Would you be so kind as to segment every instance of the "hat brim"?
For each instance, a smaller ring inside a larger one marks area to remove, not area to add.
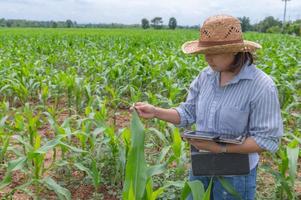
[[[262,46],[258,43],[246,40],[243,40],[243,42],[239,43],[221,45],[211,46],[206,47],[200,46],[199,45],[199,40],[194,40],[196,41],[191,41],[185,42],[182,46],[182,51],[186,54],[219,54],[223,53],[240,52],[252,52],[262,48]]]

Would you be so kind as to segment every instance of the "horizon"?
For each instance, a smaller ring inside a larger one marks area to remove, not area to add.
[[[229,14],[238,17],[249,17],[251,24],[255,24],[262,20],[266,17],[271,16],[281,21],[283,20],[283,16],[284,2],[280,0],[258,0],[241,2],[240,7],[236,6],[237,2],[233,0],[226,0],[222,2],[215,0],[210,1],[202,0],[178,0],[171,2],[164,0],[148,0],[146,1],[132,0],[123,1],[119,0],[103,0],[99,1],[93,0],[54,0],[50,1],[40,0],[0,0],[0,18],[15,20],[42,21],[65,21],[68,19],[75,21],[79,24],[111,24],[136,25],[141,24],[141,19],[144,18],[150,20],[156,17],[162,17],[164,25],[168,24],[169,17],[175,17],[179,26],[199,26],[209,16],[217,14]],[[301,18],[301,1],[293,0],[288,2],[287,9],[286,21],[294,21]],[[201,6],[205,4],[207,6]]]

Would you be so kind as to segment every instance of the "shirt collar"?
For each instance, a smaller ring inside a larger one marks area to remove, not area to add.
[[[240,81],[241,80],[246,79],[250,79],[250,80],[254,79],[254,67],[255,67],[252,63],[250,66],[249,62],[250,63],[248,60],[244,66],[243,66],[239,72],[229,83],[230,84],[236,83]],[[208,70],[206,72],[208,76],[211,76],[213,82],[217,77],[218,77],[220,72],[215,71],[209,66]]]

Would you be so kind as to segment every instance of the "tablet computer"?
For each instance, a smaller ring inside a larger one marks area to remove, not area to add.
[[[241,144],[245,141],[246,137],[246,134],[239,135],[227,134],[221,134],[212,132],[194,131],[187,131],[182,134],[182,136],[183,138],[204,140],[208,140],[223,143]]]

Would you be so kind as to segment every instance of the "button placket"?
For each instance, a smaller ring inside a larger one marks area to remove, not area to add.
[[[213,129],[217,128],[215,126],[216,123],[215,122],[215,113],[216,113],[220,98],[221,98],[222,91],[219,87],[217,82],[215,82],[214,87],[214,96],[211,104],[209,110],[210,108],[209,114],[208,127],[209,129]],[[218,82],[218,77],[217,80]]]

